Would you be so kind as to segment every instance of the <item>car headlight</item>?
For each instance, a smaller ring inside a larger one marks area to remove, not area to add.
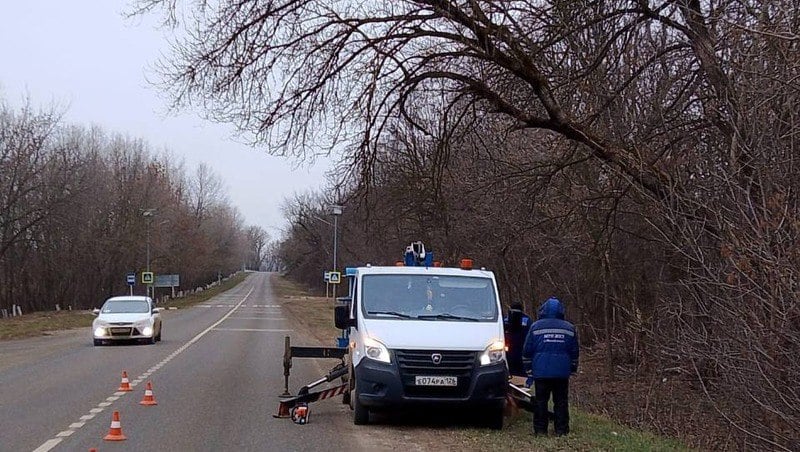
[[[141,332],[143,336],[152,336],[153,332],[153,328],[149,326],[144,326],[146,327],[142,328]]]
[[[499,340],[495,340],[481,353],[480,358],[480,365],[484,366],[492,364],[496,364],[505,361],[505,346],[504,342]]]
[[[99,326],[95,328],[94,332],[94,336],[98,337],[102,337],[106,336],[106,328],[101,326]]]
[[[378,361],[386,363],[390,363],[391,361],[389,352],[385,345],[378,341],[369,337],[365,337],[364,341],[365,355],[369,358]]]

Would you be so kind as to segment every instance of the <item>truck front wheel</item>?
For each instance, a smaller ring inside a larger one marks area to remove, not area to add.
[[[487,407],[483,420],[486,427],[493,430],[502,430],[503,426],[504,410],[504,403],[496,403]]]
[[[351,391],[350,399],[353,409],[353,421],[354,425],[367,425],[369,421],[370,412],[368,408],[362,405],[359,398],[358,388],[356,384],[352,392]]]

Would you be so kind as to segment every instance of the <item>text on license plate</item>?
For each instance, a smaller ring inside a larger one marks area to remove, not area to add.
[[[451,376],[415,376],[415,385],[420,386],[457,386],[457,377]]]

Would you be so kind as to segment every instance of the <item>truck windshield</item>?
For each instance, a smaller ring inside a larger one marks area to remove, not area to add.
[[[364,315],[369,318],[384,318],[441,321],[495,321],[498,315],[494,284],[491,278],[445,275],[365,275],[362,279],[361,291],[362,309]]]

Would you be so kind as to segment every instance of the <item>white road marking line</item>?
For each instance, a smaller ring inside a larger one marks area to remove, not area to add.
[[[201,332],[159,363],[148,370],[147,373],[153,373],[171,360],[231,316],[249,297],[253,293],[254,287],[251,288],[241,301],[234,305],[228,305],[232,309],[216,322]],[[73,434],[75,430],[65,430],[57,434],[55,438],[48,440],[38,447],[34,452],[46,452],[50,450],[60,443],[64,438]],[[99,403],[97,408],[92,408],[89,415],[81,416],[81,420],[89,420],[95,417],[95,414],[102,412],[104,408],[111,405],[113,401],[117,400],[127,392],[119,391],[106,399],[107,401]],[[140,376],[129,385],[135,386],[142,381],[145,377]],[[69,428],[80,428],[75,426],[78,424],[84,425],[85,423],[74,423]]]
[[[92,419],[96,416],[93,414],[89,414],[91,415],[85,415],[80,417],[80,420],[83,421],[87,421]]]
[[[122,396],[126,394],[128,392],[124,391],[119,391],[112,394],[115,396]]]
[[[286,320],[286,318],[266,317],[232,317],[229,319],[234,320],[267,320],[282,321]]]
[[[73,429],[77,429],[80,428],[85,425],[85,422],[77,422],[70,425],[69,428]]]
[[[291,332],[295,330],[291,329],[266,329],[244,328],[215,328],[216,331],[228,331],[251,332]]]
[[[47,441],[40,446],[32,452],[47,452],[63,441],[63,438],[54,438],[56,439],[51,439]]]

